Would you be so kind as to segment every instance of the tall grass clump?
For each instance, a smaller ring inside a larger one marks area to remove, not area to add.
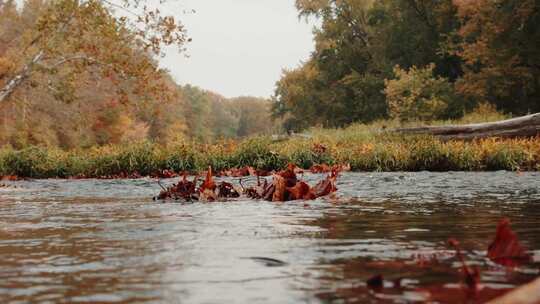
[[[43,178],[52,176],[63,177],[67,177],[71,172],[69,169],[69,163],[62,151],[55,149],[32,146],[21,150],[12,150],[14,149],[4,150],[1,155],[2,159],[1,161],[2,175],[9,175],[22,176],[36,178]]]
[[[274,144],[274,149],[286,159],[288,163],[293,163],[301,168],[307,169],[317,164],[325,164],[332,165],[336,163],[334,147],[328,142],[318,140],[306,139],[299,139],[295,140],[287,140],[289,141]]]
[[[272,149],[272,140],[267,137],[254,137],[246,140],[242,142],[232,156],[231,161],[232,168],[233,167],[253,166],[254,168],[266,170],[273,170],[283,168],[288,163],[289,159],[273,150]]]
[[[197,170],[197,162],[198,160],[197,153],[192,147],[192,146],[184,142],[180,142],[169,145],[158,150],[157,157],[157,164],[158,169],[165,170],[170,170],[176,172],[192,172]]]
[[[540,137],[517,139],[500,139],[494,138],[469,141],[442,141],[430,136],[407,136],[386,131],[398,127],[399,121],[377,121],[371,125],[355,124],[343,129],[328,129],[312,128],[307,136],[275,140],[268,137],[255,137],[239,141],[227,140],[208,145],[184,140],[166,145],[144,142],[66,151],[55,148],[36,147],[32,146],[19,150],[6,146],[0,148],[0,176],[11,175],[34,178],[62,177],[121,177],[159,174],[165,170],[176,172],[200,172],[210,166],[216,171],[249,166],[265,170],[279,170],[291,162],[305,169],[317,164],[350,164],[352,171],[469,171],[492,170],[540,170]],[[482,115],[487,119],[495,115],[487,108]]]
[[[223,141],[216,144],[210,145],[203,145],[199,147],[199,157],[197,161],[196,167],[201,169],[211,167],[217,172],[223,170],[229,169],[237,166],[236,154],[238,147],[237,143],[232,141]]]
[[[519,170],[531,170],[538,162],[539,155],[526,148],[529,144],[527,141],[519,140],[500,141],[494,140],[484,140],[478,145],[482,151],[484,167],[485,170],[510,170],[514,171]]]
[[[407,168],[406,169],[410,171],[421,171],[425,170],[434,171],[442,171],[455,170],[450,162],[450,155],[449,150],[446,145],[445,145],[439,141],[429,137],[411,139],[409,143],[410,155]]]

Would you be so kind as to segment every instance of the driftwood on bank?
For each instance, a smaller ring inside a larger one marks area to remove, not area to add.
[[[409,128],[404,128],[392,130],[395,132],[406,134],[428,134],[433,135],[443,140],[468,140],[492,137],[512,138],[519,137],[533,137],[540,134],[540,113],[537,113],[529,115],[501,121],[484,123],[461,125],[433,126],[428,126]]]

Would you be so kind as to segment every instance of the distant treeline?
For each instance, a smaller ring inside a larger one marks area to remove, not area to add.
[[[540,111],[540,2],[536,0],[439,0],[297,0],[296,4],[301,17],[318,18],[322,24],[314,30],[316,48],[309,60],[294,70],[286,70],[275,91],[274,116],[284,118],[286,129],[302,129],[310,126],[339,127],[355,122],[365,122],[392,117],[403,121],[458,118],[479,104],[488,104],[500,111],[517,115]]]
[[[7,144],[17,149],[32,145],[56,146],[68,149],[145,140],[162,143],[194,139],[203,142],[211,142],[219,139],[271,133],[273,127],[270,117],[271,101],[252,97],[228,99],[214,93],[191,86],[178,86],[166,71],[159,68],[156,59],[161,54],[160,46],[178,44],[181,48],[186,39],[183,35],[183,27],[169,18],[157,18],[158,11],[146,11],[134,28],[125,19],[116,17],[104,1],[94,0],[81,2],[72,0],[27,0],[18,8],[15,0],[0,0],[0,146]],[[146,32],[137,32],[137,28],[147,28]],[[126,1],[127,6],[135,3]]]

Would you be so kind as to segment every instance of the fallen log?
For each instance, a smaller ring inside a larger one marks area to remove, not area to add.
[[[461,125],[431,126],[427,126],[408,128],[403,128],[392,130],[395,132],[405,134],[428,134],[433,135],[443,140],[468,140],[492,137],[510,138],[521,137],[533,137],[540,134],[540,113],[537,113],[529,115],[501,121],[484,123]]]

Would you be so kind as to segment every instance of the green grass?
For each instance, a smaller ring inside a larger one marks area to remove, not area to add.
[[[0,176],[15,175],[21,177],[39,178],[94,177],[113,177],[135,175],[153,175],[166,170],[177,172],[199,172],[211,166],[215,171],[250,166],[265,170],[279,170],[291,162],[302,168],[309,168],[316,164],[350,164],[353,171],[470,171],[493,170],[540,170],[540,138],[506,140],[490,139],[466,142],[460,141],[442,142],[430,136],[406,136],[384,131],[396,128],[422,124],[418,122],[401,123],[397,121],[385,120],[366,125],[355,124],[343,129],[329,129],[313,128],[307,131],[309,138],[295,137],[275,142],[270,137],[256,137],[238,141],[224,141],[211,144],[202,144],[194,142],[180,142],[163,146],[149,142],[145,142],[114,146],[95,147],[90,149],[65,151],[59,149],[32,146],[21,150],[15,150],[9,147],[0,147]],[[508,118],[487,107],[480,107],[478,111],[465,115],[460,121],[445,121],[429,122],[435,125],[493,121]]]
[[[235,167],[252,166],[259,169],[276,170],[283,168],[289,163],[293,163],[303,168],[308,168],[315,164],[350,164],[353,171],[419,171],[423,170],[438,171],[523,170],[540,170],[540,138],[507,140],[491,139],[467,142],[458,141],[442,142],[429,136],[399,136],[380,132],[373,126],[354,125],[348,128],[340,130],[311,130],[312,138],[292,138],[282,141],[276,142],[267,137],[252,138],[239,142],[230,141],[207,145],[192,143],[182,143],[166,146],[146,142],[120,146],[107,146],[84,150],[64,151],[55,148],[31,147],[21,150],[16,150],[6,147],[0,149],[0,175],[13,175],[32,178],[101,177],[125,176],[134,174],[145,175],[155,174],[165,169],[177,172],[199,172],[211,166],[217,171]]]

